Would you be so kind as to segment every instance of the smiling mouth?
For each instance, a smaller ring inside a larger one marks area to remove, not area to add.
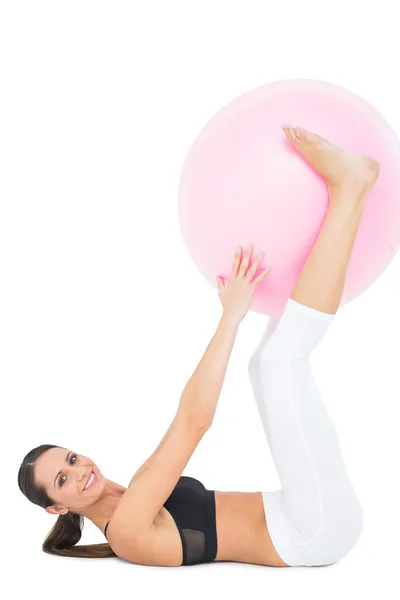
[[[83,491],[85,491],[94,485],[97,481],[97,476],[94,472],[92,470],[87,481],[83,489]]]

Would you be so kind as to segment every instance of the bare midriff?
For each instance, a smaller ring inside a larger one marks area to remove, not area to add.
[[[269,534],[264,512],[262,496],[260,492],[221,492],[215,491],[216,519],[218,548],[215,561],[230,561],[281,567],[288,566],[277,553],[273,545]],[[160,511],[155,521],[155,526],[159,529],[160,535],[163,539],[163,543],[168,542],[171,548],[171,554],[176,555],[176,565],[180,565],[182,561],[182,549],[180,535],[171,514],[163,507]]]

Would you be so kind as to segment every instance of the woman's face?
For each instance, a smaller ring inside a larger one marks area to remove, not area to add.
[[[45,510],[52,514],[66,514],[70,510],[78,512],[98,500],[106,485],[106,480],[92,460],[87,457],[63,448],[51,448],[42,454],[36,461],[34,469],[35,475],[35,482],[44,486],[50,498],[54,499],[54,506],[49,507]],[[89,483],[89,487],[84,489],[94,471],[94,476]]]

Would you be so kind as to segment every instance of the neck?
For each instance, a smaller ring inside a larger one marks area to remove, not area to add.
[[[127,489],[127,488],[116,483],[110,480],[106,480],[106,486],[100,498],[95,503],[84,509],[79,511],[82,516],[87,518],[93,522],[103,533],[107,523],[111,518],[122,496]]]

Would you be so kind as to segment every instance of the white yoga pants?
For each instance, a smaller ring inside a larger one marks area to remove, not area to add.
[[[324,313],[297,302],[289,298],[282,315],[269,318],[266,330],[257,349],[250,359],[248,370],[261,420],[281,484],[281,489],[262,493],[266,520],[272,542],[277,552],[284,562],[290,566],[318,566],[331,564],[340,560],[354,547],[361,533],[363,522],[362,510],[346,470],[335,428],[323,402],[312,374],[309,357],[335,318],[334,314]]]

